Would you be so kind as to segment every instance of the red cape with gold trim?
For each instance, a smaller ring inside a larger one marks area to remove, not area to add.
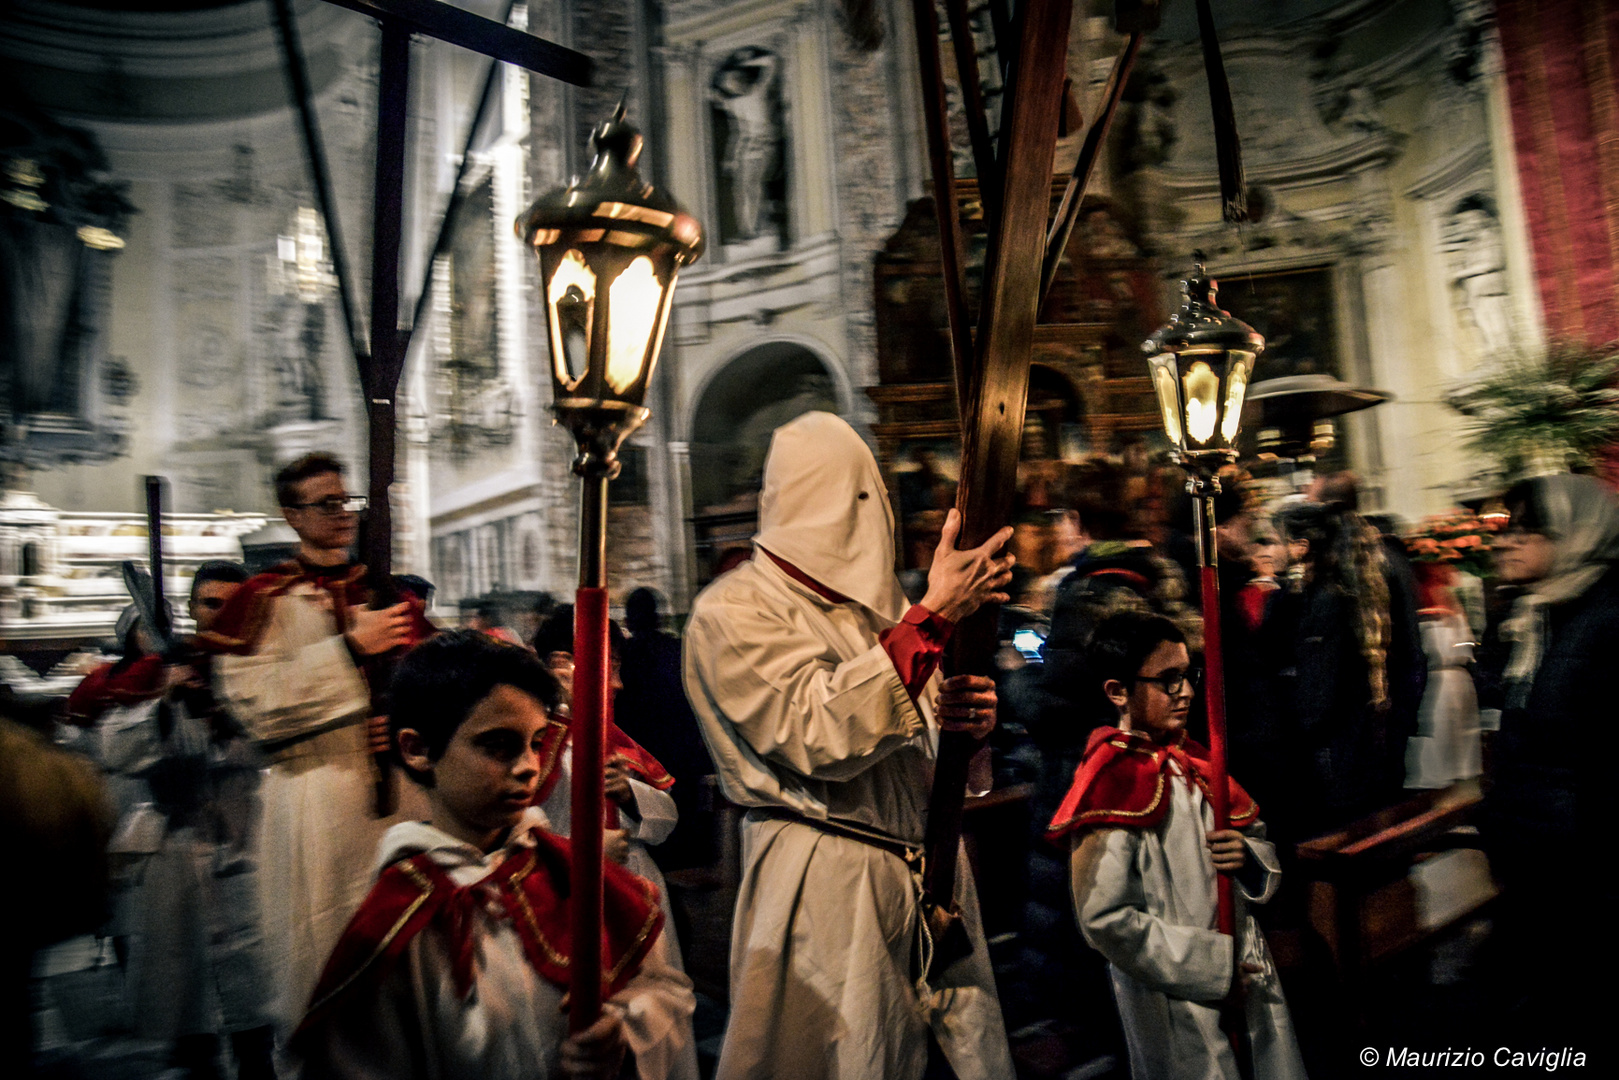
[[[1144,733],[1122,731],[1115,727],[1102,727],[1092,732],[1071,787],[1047,829],[1046,840],[1054,842],[1071,833],[1094,827],[1153,828],[1163,819],[1169,804],[1166,794],[1173,777],[1171,759],[1208,796],[1210,791],[1208,749],[1183,735],[1175,744],[1159,745]],[[1240,828],[1253,823],[1258,817],[1258,805],[1234,779],[1227,776],[1231,827]]]
[[[321,573],[295,560],[277,566],[248,580],[229,599],[210,630],[196,636],[198,645],[210,652],[249,655],[255,651],[269,622],[275,600],[300,583],[307,583],[323,589],[331,595],[334,607],[346,626],[348,609],[368,606],[372,593],[365,583],[366,567],[357,564],[338,568],[336,573]],[[412,635],[408,645],[414,645],[436,633],[436,628],[426,619],[421,601],[412,595],[404,593],[403,600],[411,605]]]
[[[492,901],[498,904],[518,935],[529,963],[542,978],[564,989],[568,986],[572,951],[569,906],[571,847],[566,839],[534,827],[535,847],[515,850],[484,878],[470,886],[460,886],[425,852],[385,868],[331,953],[297,1035],[321,1024],[340,1003],[354,993],[375,988],[417,935],[431,927],[446,938],[458,992],[464,997],[473,987],[476,946],[473,930],[475,915]],[[656,886],[611,862],[604,864],[602,960],[603,997],[612,996],[633,978],[662,929],[663,917]]]
[[[605,723],[604,738],[605,744],[604,763],[617,764],[636,778],[659,790],[669,790],[676,781],[652,755],[608,719]],[[567,726],[568,716],[554,712],[552,723],[542,739],[539,785],[532,805],[541,805],[548,799],[561,773],[555,767],[562,751],[571,737],[571,729]]]
[[[69,721],[81,726],[90,726],[107,708],[136,704],[159,697],[163,691],[164,662],[160,655],[149,654],[120,669],[114,664],[106,664],[93,669],[70,694],[67,708]]]

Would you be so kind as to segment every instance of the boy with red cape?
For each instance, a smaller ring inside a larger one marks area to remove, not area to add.
[[[530,653],[470,630],[441,635],[409,653],[398,668],[390,726],[399,759],[430,805],[426,820],[393,825],[380,844],[377,881],[337,943],[292,1045],[305,1058],[305,1078],[540,1080],[557,1077],[617,1079],[627,1050],[640,1080],[663,1080],[690,1049],[691,983],[669,964],[656,887],[610,863],[604,866],[602,958],[604,1011],[596,1025],[567,1036],[566,997],[571,956],[568,841],[540,827],[535,801],[541,782],[554,775],[559,728],[550,717],[559,700],[555,682]]]
[[[1071,788],[1046,832],[1049,840],[1070,847],[1071,889],[1079,927],[1087,942],[1107,958],[1135,1077],[1157,1080],[1239,1079],[1238,1063],[1220,1021],[1222,1003],[1243,998],[1255,1077],[1291,1080],[1305,1075],[1275,966],[1261,932],[1242,902],[1264,903],[1273,895],[1281,877],[1273,845],[1265,841],[1256,804],[1234,780],[1229,780],[1231,829],[1213,831],[1208,751],[1184,734],[1196,677],[1183,636],[1171,621],[1158,615],[1128,610],[1101,621],[1085,654],[1087,678],[1118,709],[1118,725],[1093,731]],[[1216,873],[1232,874],[1238,906],[1235,939],[1216,930]]]

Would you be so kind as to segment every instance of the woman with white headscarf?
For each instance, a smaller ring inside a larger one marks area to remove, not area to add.
[[[1555,475],[1523,482],[1504,497],[1511,523],[1495,542],[1496,569],[1501,582],[1523,589],[1501,631],[1513,645],[1504,680],[1505,708],[1487,760],[1484,839],[1502,895],[1496,924],[1509,1017],[1530,1032],[1589,1036],[1577,1018],[1594,999],[1587,979],[1613,979],[1613,933],[1576,934],[1584,919],[1612,919],[1617,898],[1611,864],[1614,720],[1617,715],[1614,670],[1619,648],[1619,502],[1603,484],[1589,476]]]
[[[750,808],[743,827],[743,878],[737,902],[731,957],[731,1010],[717,1080],[918,1080],[926,1069],[930,1031],[960,1080],[998,1080],[1014,1074],[970,876],[963,857],[956,892],[974,950],[930,981],[926,974],[931,942],[919,913],[917,867],[940,728],[986,736],[994,723],[995,697],[991,680],[965,675],[942,681],[936,669],[953,624],[987,602],[1005,602],[1012,557],[996,555],[1012,532],[1005,528],[979,549],[955,551],[960,516],[951,511],[922,603],[908,607],[894,573],[894,518],[875,459],[851,426],[829,413],[811,412],[776,430],[766,462],[755,557],[711,584],[697,597],[684,639],[686,689],[728,800]]]

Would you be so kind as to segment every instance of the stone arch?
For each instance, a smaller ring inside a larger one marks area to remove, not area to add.
[[[752,510],[771,431],[802,413],[817,409],[847,413],[847,402],[839,371],[819,351],[795,340],[775,340],[753,345],[717,367],[697,395],[689,429],[693,509],[699,514],[718,512],[725,508]]]

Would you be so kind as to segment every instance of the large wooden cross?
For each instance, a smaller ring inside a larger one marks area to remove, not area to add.
[[[313,180],[315,198],[327,232],[343,315],[364,395],[367,430],[369,511],[362,523],[359,545],[375,607],[393,602],[391,488],[395,480],[398,386],[414,330],[425,310],[432,279],[432,261],[446,246],[477,131],[490,107],[502,61],[577,85],[589,86],[594,63],[588,56],[436,0],[326,0],[379,20],[381,31],[373,206],[371,296],[368,337],[361,329],[354,283],[338,215],[331,173],[314,107],[313,93],[290,0],[270,0],[281,38],[290,87],[298,109],[302,137]],[[470,125],[455,188],[444,213],[411,320],[402,326],[400,272],[411,36],[433,37],[491,57],[490,71]],[[392,812],[394,779],[388,754],[378,751],[378,813]],[[384,658],[371,673],[376,708],[386,712],[382,694],[389,677]]]
[[[271,0],[281,34],[288,73],[300,115],[302,135],[314,182],[316,199],[326,227],[344,316],[365,398],[368,433],[369,512],[362,525],[361,550],[375,595],[386,599],[392,592],[392,527],[389,489],[394,481],[397,389],[413,333],[431,286],[431,257],[411,321],[401,326],[400,263],[411,36],[419,35],[438,39],[490,57],[494,61],[467,135],[468,151],[493,97],[492,89],[502,61],[581,87],[590,85],[594,61],[583,54],[436,0],[326,0],[378,20],[381,33],[372,232],[372,283],[368,338],[360,330],[353,281],[340,230],[330,170],[314,111],[312,90],[299,41],[291,0]],[[442,220],[433,254],[443,251],[471,153],[463,153],[456,187]]]
[[[965,251],[957,204],[935,0],[914,0],[913,7],[937,217],[940,230],[947,312],[963,443],[957,505],[964,519],[958,545],[966,549],[982,544],[1010,520],[1025,418],[1033,337],[1040,307],[1077,218],[1080,202],[1145,31],[1156,27],[1156,4],[1120,2],[1115,26],[1131,35],[1111,74],[1100,111],[1089,128],[1054,221],[1048,224],[1052,172],[1064,92],[1072,0],[1025,0],[1011,18],[1001,0],[989,0],[1006,82],[996,153],[979,84],[979,59],[965,0],[944,0],[989,236],[977,325],[971,327],[965,297]],[[952,918],[967,769],[978,744],[966,733],[942,732],[925,837],[927,895],[935,915],[936,971],[960,954],[963,936]],[[951,658],[956,672],[989,674],[998,643],[997,610],[985,607],[958,627]]]

